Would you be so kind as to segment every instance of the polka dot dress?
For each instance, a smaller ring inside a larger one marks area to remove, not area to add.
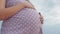
[[[22,9],[22,10],[18,12],[10,18],[4,21],[2,25],[1,32],[1,34],[42,34],[40,27],[41,29],[41,25],[39,17],[40,17],[36,10],[28,8],[26,8]],[[25,0],[20,1],[22,0],[7,0],[7,2],[6,7],[10,7],[16,5],[18,4],[16,3],[20,3],[24,1]]]

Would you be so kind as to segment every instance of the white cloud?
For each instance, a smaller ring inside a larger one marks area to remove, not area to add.
[[[56,6],[50,11],[49,12],[47,16],[46,15],[47,19],[47,22],[50,22],[46,24],[49,25],[53,25],[60,24],[60,7]]]

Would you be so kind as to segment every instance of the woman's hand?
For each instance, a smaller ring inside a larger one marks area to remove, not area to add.
[[[27,8],[30,8],[35,9],[35,8],[32,4],[27,1],[24,2],[24,3]]]
[[[43,24],[44,20],[44,19],[40,12],[39,12],[41,24]]]

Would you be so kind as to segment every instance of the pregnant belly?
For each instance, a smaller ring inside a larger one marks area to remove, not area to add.
[[[29,20],[30,16],[32,18],[36,17],[34,18],[39,18],[39,15],[37,11],[33,9],[27,8],[25,8],[19,11],[14,15],[8,19],[4,21],[11,21],[19,19],[22,19],[20,18],[24,19],[28,18]]]
[[[39,16],[40,17],[38,13],[39,12],[35,12],[37,11],[29,8],[25,8],[23,9],[22,10],[18,12],[10,18],[4,21],[3,24],[3,25],[7,25],[5,26],[9,25],[9,27],[11,23],[12,24],[16,25],[17,24],[21,23],[25,22],[24,23],[28,22],[32,23],[36,23],[36,24],[40,22]],[[15,23],[17,23],[15,24],[14,23]]]
[[[13,33],[15,31],[16,32],[17,31],[17,32],[21,30],[21,31],[23,31],[23,29],[25,30],[24,32],[27,31],[27,32],[30,32],[31,29],[31,27],[34,33],[36,31],[36,32],[39,32],[40,29],[40,19],[39,19],[39,14],[36,12],[37,11],[29,8],[24,8],[24,9],[22,9],[21,11],[18,12],[13,16],[11,18],[3,22],[2,30],[4,30],[4,33],[5,31],[8,33],[12,30]],[[34,30],[34,28],[37,28]],[[27,28],[28,28],[28,31]],[[31,26],[29,27],[29,26]],[[19,32],[19,33],[21,33]],[[13,29],[12,29],[13,28]],[[25,28],[26,28],[26,29]]]

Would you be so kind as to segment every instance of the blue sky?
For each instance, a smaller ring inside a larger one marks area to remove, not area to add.
[[[43,30],[44,34],[60,34],[60,0],[31,0],[31,1],[35,6],[38,12],[41,12],[44,17],[45,20],[43,26]]]

